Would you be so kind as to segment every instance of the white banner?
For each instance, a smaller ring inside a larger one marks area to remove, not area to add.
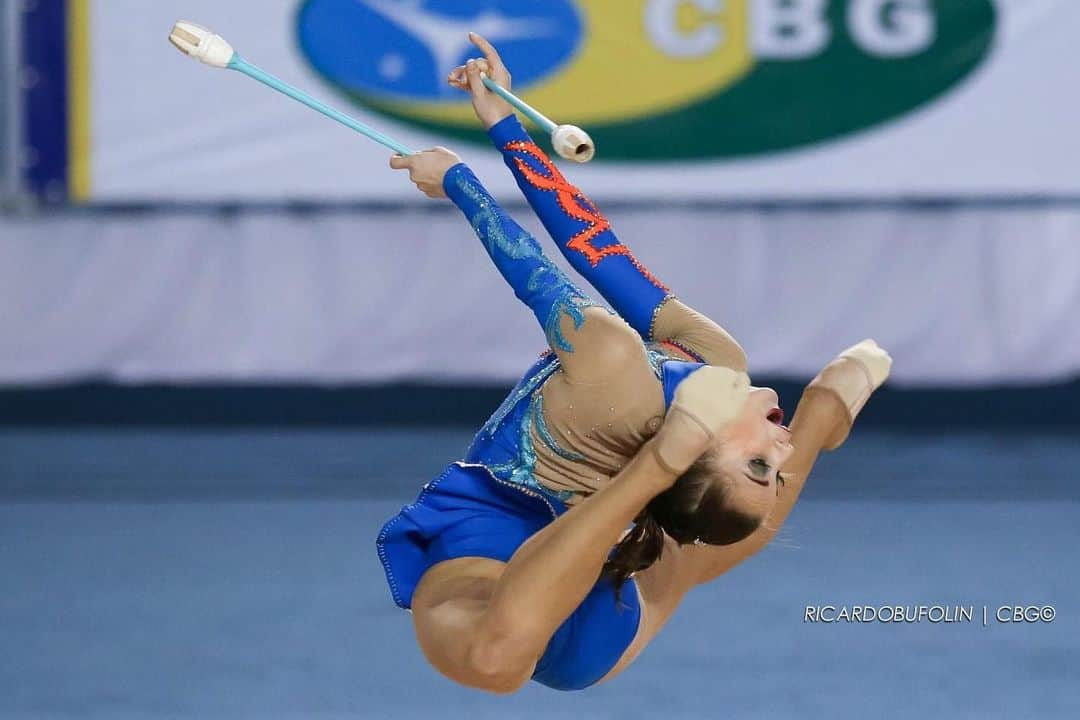
[[[207,215],[57,216],[35,220],[0,220],[0,384],[43,383],[99,378],[127,381],[227,381],[380,382],[410,378],[432,381],[514,381],[545,347],[543,332],[496,271],[459,213],[384,213],[365,215],[348,213]],[[892,352],[897,385],[1019,383],[1062,380],[1080,374],[1080,241],[1080,209],[909,211],[880,208],[837,213],[808,210],[710,212],[620,210],[615,221],[621,237],[682,299],[728,328],[748,351],[753,375],[809,377],[841,349],[865,337],[874,337]]]
[[[389,152],[233,71],[211,69],[178,54],[164,39],[173,22],[181,17],[210,27],[230,41],[246,59],[419,149],[443,143],[457,149],[495,191],[512,192],[512,183],[496,154],[462,135],[475,126],[466,102],[439,82],[449,68],[470,55],[464,32],[480,29],[504,49],[518,92],[558,120],[584,125],[598,141],[597,160],[569,172],[582,188],[599,199],[689,199],[1043,195],[1080,195],[1080,96],[1075,91],[1075,37],[1080,24],[1080,3],[1068,0],[700,0],[230,0],[89,0],[89,116],[72,122],[88,122],[89,176],[76,183],[94,201],[378,200],[420,199],[406,178],[386,169]]]

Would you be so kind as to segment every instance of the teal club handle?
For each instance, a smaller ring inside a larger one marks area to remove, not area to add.
[[[548,134],[553,133],[557,127],[556,123],[506,89],[496,83],[486,75],[482,75],[482,81],[487,88],[500,96]]]
[[[414,154],[410,149],[386,135],[355,119],[327,105],[243,59],[238,53],[234,53],[226,68],[240,72],[272,88],[318,112],[404,156]]]

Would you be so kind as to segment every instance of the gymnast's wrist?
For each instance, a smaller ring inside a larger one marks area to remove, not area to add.
[[[683,474],[701,455],[707,451],[713,441],[713,437],[693,415],[683,411],[676,406],[671,406],[664,423],[650,442],[650,448],[657,463],[674,479]]]
[[[529,141],[529,136],[526,130],[515,113],[511,110],[508,114],[489,126],[487,131],[489,137],[497,149],[501,151],[508,143],[516,141]]]
[[[464,190],[463,186],[471,181],[478,182],[478,179],[465,162],[459,162],[447,169],[443,176],[442,183],[443,189],[449,199],[460,207],[465,196]]]

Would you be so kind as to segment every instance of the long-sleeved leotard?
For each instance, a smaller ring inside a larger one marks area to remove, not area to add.
[[[488,465],[499,476],[523,484],[534,484],[556,493],[568,504],[604,486],[660,427],[667,407],[664,381],[676,376],[661,369],[662,356],[647,349],[640,336],[621,318],[596,305],[544,256],[537,241],[508,216],[463,163],[450,168],[444,179],[444,188],[452,201],[463,211],[498,269],[521,300],[533,310],[558,360],[529,375],[521,385],[523,397],[532,395],[527,411],[515,417],[510,411],[524,407],[514,392],[481,432],[493,437],[502,435],[507,452],[495,462],[486,456],[467,459]]]
[[[603,678],[619,661],[640,631],[641,595],[631,591],[620,599],[611,581],[595,579],[607,553],[602,546],[587,555],[563,551],[596,536],[613,545],[612,527],[621,530],[654,492],[648,489],[664,469],[656,462],[660,454],[638,452],[660,428],[675,385],[696,366],[666,359],[648,350],[640,337],[623,319],[592,303],[541,251],[539,244],[504,212],[465,165],[450,167],[443,180],[444,190],[467,217],[499,272],[542,325],[552,351],[537,361],[475,437],[463,461],[454,463],[381,528],[376,544],[393,598],[400,607],[410,608],[429,571],[449,560],[485,558],[507,563],[491,601],[494,614],[543,603],[541,612],[525,612],[538,622],[518,647],[534,665],[532,677],[557,689],[582,689]],[[606,500],[579,508],[567,523],[566,507],[599,490]],[[549,602],[531,589],[558,581],[559,599]],[[625,467],[638,468],[638,481],[611,482]],[[432,596],[426,597],[417,616],[432,622]]]
[[[633,316],[638,333],[621,318],[596,306],[542,255],[539,244],[502,211],[467,167],[457,164],[444,176],[445,191],[466,215],[500,273],[538,318],[553,352],[536,363],[476,437],[465,461],[452,464],[382,528],[375,542],[396,604],[410,609],[417,594],[417,633],[431,662],[454,680],[479,683],[466,668],[470,646],[460,633],[485,631],[516,649],[524,672],[553,689],[582,689],[623,668],[657,632],[690,584],[721,572],[738,560],[704,554],[704,548],[658,565],[630,581],[638,589],[617,606],[615,590],[608,580],[593,581],[612,541],[656,490],[657,474],[670,480],[657,455],[638,451],[660,427],[674,387],[700,364],[674,361],[647,347],[640,335],[645,317],[656,317],[655,337],[686,338],[685,334],[664,335],[664,316],[683,318],[669,327],[687,327],[698,321],[691,314],[666,312],[673,304],[666,292],[642,313],[632,297],[618,295],[619,281],[604,292],[618,309]],[[602,488],[598,497],[572,513],[550,499],[553,493],[567,504]],[[479,594],[485,579],[496,582],[489,602],[476,617]],[[503,631],[524,617],[534,621],[524,632],[508,635]],[[495,581],[491,565],[476,565],[478,557],[505,563]],[[700,346],[703,355],[712,355],[707,337]],[[469,560],[465,565],[443,564],[456,559]],[[808,464],[819,445],[809,445]],[[527,497],[501,486],[515,485]],[[627,474],[609,482],[625,465]],[[603,290],[606,280],[591,278]]]
[[[663,283],[639,262],[629,249],[619,241],[607,220],[587,197],[564,177],[547,156],[533,141],[515,116],[510,115],[489,129],[489,136],[500,151],[523,193],[560,250],[572,265],[646,341],[660,341],[675,346],[689,358],[713,364],[745,369],[745,355],[735,340],[717,324],[677,300]]]

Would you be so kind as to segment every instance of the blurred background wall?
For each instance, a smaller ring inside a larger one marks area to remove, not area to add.
[[[143,3],[121,1],[6,3],[5,83],[9,197],[2,227],[3,335],[11,340],[0,360],[0,384],[10,389],[100,380],[119,383],[509,384],[543,344],[540,336],[497,277],[453,208],[428,201],[385,167],[389,152],[240,76],[200,65],[170,50],[161,37],[180,13],[221,31],[247,58],[334,101],[417,149],[440,143],[455,146],[530,227],[538,230],[460,95],[436,81],[470,52],[456,32],[479,22],[502,47],[521,92],[552,115],[590,127],[601,149],[597,162],[565,171],[601,204],[622,239],[684,299],[729,327],[747,348],[758,376],[796,379],[811,376],[837,349],[872,335],[895,353],[897,387],[1067,383],[1080,370],[1080,325],[1069,321],[1080,299],[1080,176],[1074,167],[1080,106],[1052,68],[1064,67],[1080,8],[1065,2],[683,2],[486,4],[316,1]]]
[[[0,578],[0,637],[1,717],[453,717],[712,717],[720,708],[736,717],[1076,717],[1080,586],[1075,580],[1080,414],[1080,109],[1072,62],[1080,4],[1069,0],[276,0],[0,0]],[[386,168],[389,152],[240,76],[183,58],[165,40],[180,17],[212,27],[252,61],[418,149],[440,144],[456,149],[523,224],[544,236],[462,99],[440,84],[448,69],[471,55],[463,33],[481,30],[502,50],[518,92],[558,120],[584,125],[598,142],[596,161],[561,169],[596,200],[623,241],[682,298],[729,329],[747,349],[755,382],[776,384],[790,414],[802,385],[838,351],[864,337],[874,337],[894,355],[894,380],[872,400],[847,446],[825,460],[779,542],[717,585],[703,588],[623,680],[571,697],[532,688],[514,698],[490,698],[455,687],[428,668],[414,646],[408,619],[392,607],[370,544],[380,524],[453,458],[545,344],[542,333],[498,277],[461,215]],[[1059,619],[1040,627],[823,629],[800,623],[804,603],[1055,604]]]

